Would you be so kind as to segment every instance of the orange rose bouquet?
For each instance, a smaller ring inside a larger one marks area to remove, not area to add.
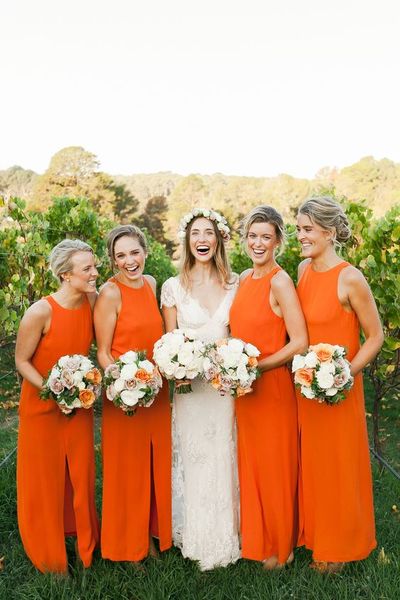
[[[222,395],[230,395],[236,398],[251,392],[253,382],[259,375],[258,362],[257,358],[260,353],[256,347],[237,338],[228,338],[213,343],[206,346],[204,353],[203,368],[203,377],[207,381]]]
[[[94,365],[86,356],[76,354],[62,356],[53,367],[44,383],[40,393],[40,397],[45,400],[51,399],[55,400],[62,412],[67,415],[72,415],[76,409],[81,408],[89,409],[100,394],[102,378],[100,371]]]
[[[350,364],[346,358],[346,350],[342,346],[320,343],[319,344],[310,346],[307,352],[295,355],[293,359],[292,370],[296,387],[300,388],[301,394],[305,397],[311,399],[316,399],[319,403],[323,403],[331,405],[337,404],[344,400],[346,391],[352,387],[353,383],[353,378],[350,372]]]
[[[106,368],[104,374],[104,380],[106,387],[106,397],[125,412],[129,417],[135,414],[137,407],[149,407],[153,402],[162,385],[162,379],[157,367],[150,361],[146,359],[146,353],[143,351],[129,351],[119,356],[117,360]]]

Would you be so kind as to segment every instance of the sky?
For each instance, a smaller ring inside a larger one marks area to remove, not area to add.
[[[394,0],[3,0],[0,5],[0,170],[16,165],[44,173],[53,155],[65,146],[81,146],[98,156],[102,170],[113,175],[170,171],[185,175],[192,173],[261,176],[273,176],[283,173],[310,178],[323,166],[345,167],[368,155],[400,162],[400,2]]]

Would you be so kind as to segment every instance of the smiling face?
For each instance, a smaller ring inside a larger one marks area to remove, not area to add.
[[[141,280],[145,264],[146,254],[138,239],[135,237],[124,235],[117,239],[114,245],[114,261],[116,266],[120,273],[121,280],[124,280],[127,285],[136,283]]]
[[[189,242],[190,252],[196,260],[203,263],[211,260],[215,254],[218,244],[217,235],[212,221],[204,217],[199,217],[194,220],[191,225],[189,235]]]
[[[279,246],[279,242],[274,225],[266,222],[255,222],[249,228],[246,239],[247,252],[253,263],[253,264],[261,267],[274,259],[274,255],[275,249]]]
[[[327,249],[332,247],[332,232],[323,228],[319,225],[313,222],[308,215],[300,213],[299,212],[297,220],[297,237],[301,245],[302,256],[306,258],[316,258],[322,255]]]
[[[90,293],[96,291],[96,281],[98,276],[98,272],[95,263],[95,258],[92,252],[86,251],[77,251],[71,256],[72,269],[62,275],[63,280],[67,281],[72,288],[81,293]]]

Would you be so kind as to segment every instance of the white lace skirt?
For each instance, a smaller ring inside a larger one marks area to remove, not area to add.
[[[239,543],[239,496],[236,457],[236,438],[233,399],[228,396],[222,397],[206,383],[196,381],[192,383],[193,393],[175,395],[173,410],[173,501],[173,537],[175,545],[181,549],[183,556],[198,561],[201,571],[231,564],[240,558]]]

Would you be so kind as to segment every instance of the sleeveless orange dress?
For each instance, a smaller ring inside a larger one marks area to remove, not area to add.
[[[290,374],[286,365],[263,373],[253,385],[253,392],[236,400],[236,411],[238,435],[238,460],[240,485],[242,557],[260,561],[276,555],[280,564],[286,561],[295,544],[297,537],[297,495],[298,449],[296,397]],[[286,343],[286,330],[284,320],[272,311],[269,300],[272,278],[281,268],[276,266],[268,275],[254,280],[251,273],[242,281],[230,311],[231,335],[253,344],[261,351],[260,360],[282,348]]]
[[[138,561],[147,556],[149,545],[149,530],[159,537],[161,551],[168,549],[172,545],[171,504],[171,423],[168,387],[165,381],[153,404],[147,408],[139,407],[134,416],[127,416],[108,399],[104,397],[102,435],[103,457],[103,501],[101,543],[102,557],[115,561]],[[144,278],[144,285],[140,288],[131,288],[112,278],[120,290],[122,302],[114,333],[111,350],[113,357],[117,358],[128,350],[147,350],[147,358],[151,361],[154,343],[163,335],[163,324],[156,298],[148,282]]]
[[[304,545],[313,551],[314,561],[346,562],[365,558],[376,547],[371,473],[365,415],[362,377],[360,373],[355,378],[354,386],[341,404],[334,406],[325,405],[304,397],[298,392],[299,427],[300,433],[300,530],[299,545]],[[324,272],[317,272],[312,269],[311,264],[307,265],[298,285],[298,293],[307,324],[310,345],[322,342],[341,345],[347,348],[347,357],[350,361],[359,349],[360,328],[356,313],[345,311],[340,302],[337,294],[339,273],[350,264],[343,262]]]
[[[64,535],[77,535],[78,551],[84,566],[89,567],[92,561],[92,554],[98,542],[99,535],[94,492],[95,477],[94,452],[93,409],[78,409],[71,418],[63,414],[53,400],[42,401],[39,396],[39,390],[27,381],[23,380],[20,400],[17,466],[17,506],[19,530],[24,548],[31,561],[40,571],[65,573],[67,569],[67,559]],[[78,309],[65,309],[51,296],[44,298],[50,304],[52,313],[49,331],[41,338],[32,360],[33,365],[44,378],[48,372],[61,356],[69,354],[87,355],[93,338],[92,312],[88,298]]]

